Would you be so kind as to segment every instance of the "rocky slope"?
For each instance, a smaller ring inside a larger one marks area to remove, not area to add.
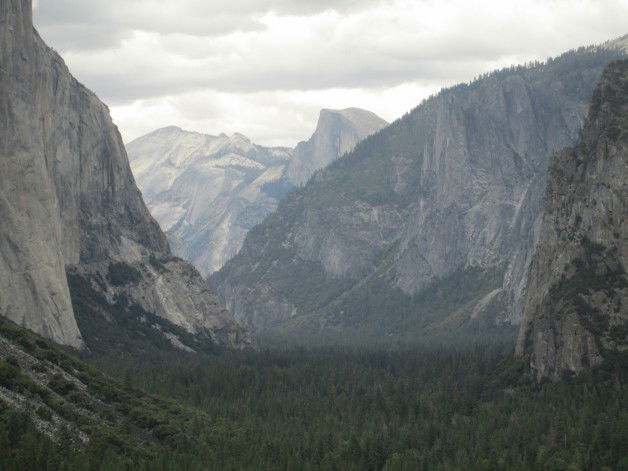
[[[224,345],[243,346],[249,340],[229,313],[218,306],[204,285],[201,277],[190,265],[172,256],[166,238],[146,208],[134,181],[122,141],[105,105],[72,77],[61,58],[45,45],[33,28],[31,0],[6,0],[0,6],[0,137],[0,216],[3,222],[0,231],[0,314],[57,342],[79,348],[85,345],[76,320],[66,276],[68,272],[87,281],[111,305],[117,304],[122,308],[140,308],[184,329],[188,333],[205,337]],[[109,315],[102,305],[92,313],[105,317]]]
[[[225,304],[242,320],[257,330],[280,326],[304,331],[366,329],[377,335],[395,335],[438,328],[452,329],[469,322],[519,323],[527,271],[537,239],[548,161],[553,152],[573,142],[581,129],[590,96],[605,64],[625,54],[619,49],[591,48],[573,51],[543,64],[512,68],[489,74],[474,82],[442,91],[390,126],[361,142],[354,151],[320,172],[302,188],[290,194],[268,218],[250,232],[239,254],[209,279]]]
[[[598,365],[613,352],[624,352],[628,350],[628,199],[628,60],[611,64],[606,70],[594,94],[588,117],[580,138],[575,145],[556,154],[549,172],[547,193],[539,243],[530,269],[523,320],[517,346],[517,354],[526,357],[539,377],[559,378],[565,373],[578,373],[590,366]]]
[[[315,133],[309,141],[300,143],[295,150],[284,148],[267,148],[254,144],[241,134],[213,136],[184,131],[175,127],[160,129],[130,143],[127,147],[132,168],[149,209],[167,234],[176,254],[192,262],[204,275],[215,272],[237,253],[248,231],[277,207],[278,203],[292,187],[306,181],[313,173],[353,148],[358,141],[385,126],[386,122],[369,112],[357,109],[338,110],[323,110]]]
[[[11,410],[22,411],[40,432],[56,441],[70,440],[73,449],[79,450],[93,442],[105,444],[123,455],[140,451],[143,455],[154,453],[161,447],[170,446],[174,437],[189,442],[196,438],[183,433],[183,426],[189,425],[191,420],[199,414],[172,402],[149,395],[104,375],[98,371],[64,352],[59,346],[15,325],[6,319],[0,317],[0,416],[5,425]],[[20,466],[24,469],[42,469],[31,464]],[[3,454],[11,451],[4,447]]]

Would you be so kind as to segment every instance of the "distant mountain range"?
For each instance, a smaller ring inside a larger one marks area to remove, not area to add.
[[[163,128],[135,140],[127,145],[131,166],[148,207],[166,233],[176,254],[190,261],[205,275],[219,270],[240,248],[248,231],[276,209],[279,202],[293,187],[303,184],[317,171],[353,149],[359,141],[387,125],[385,121],[368,111],[353,108],[344,110],[322,110],[316,130],[310,140],[298,144],[296,149],[263,147],[255,144],[241,134],[212,136],[182,130],[176,127]]]
[[[223,302],[241,321],[254,330],[278,329],[286,333],[313,338],[327,333],[367,335],[378,338],[415,339],[421,335],[519,324],[522,314],[529,266],[538,240],[548,166],[553,153],[574,142],[580,134],[592,93],[605,66],[614,60],[626,57],[626,37],[599,47],[582,48],[542,63],[508,68],[440,92],[397,121],[357,145],[356,149],[316,174],[306,185],[290,193],[275,212],[250,231],[239,253],[208,280]]]

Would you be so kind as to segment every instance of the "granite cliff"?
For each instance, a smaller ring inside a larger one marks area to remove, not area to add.
[[[280,203],[278,210],[250,231],[239,254],[209,279],[224,304],[253,329],[284,328],[303,332],[365,330],[375,334],[392,336],[472,325],[519,324],[528,267],[536,244],[549,158],[554,152],[574,142],[582,126],[590,97],[605,65],[626,53],[619,47],[578,49],[543,63],[505,69],[446,90],[429,99],[396,122],[358,144],[354,151],[327,167]]]
[[[353,150],[359,141],[388,125],[388,123],[373,113],[368,111],[356,108],[349,108],[344,110],[333,110],[325,109],[321,110],[319,118],[315,132],[309,140],[299,143],[294,150],[294,155],[287,166],[286,175],[289,181],[297,186],[305,184],[314,173],[330,164],[341,156]]]
[[[205,275],[215,272],[237,253],[248,231],[276,209],[279,202],[293,187],[302,184],[315,172],[354,148],[358,141],[384,127],[387,123],[370,112],[353,108],[345,110],[322,110],[316,131],[310,140],[298,144],[296,149],[263,147],[255,144],[241,134],[213,136],[184,131],[176,127],[160,129],[133,141],[127,147],[132,168],[148,207],[167,235],[176,254],[190,261]]]
[[[129,315],[131,310],[140,310],[165,323],[144,322],[155,330],[175,326],[193,336],[199,336],[223,345],[243,347],[250,339],[228,312],[217,305],[214,298],[207,290],[200,275],[187,263],[172,256],[166,238],[148,211],[136,186],[118,130],[112,123],[107,107],[92,93],[74,79],[61,58],[42,41],[33,27],[31,0],[3,0],[0,6],[0,234],[0,314],[59,343],[79,348],[90,343],[79,324],[88,325],[94,316],[110,320],[107,306],[115,306]],[[98,302],[82,299],[89,308],[78,313],[75,300],[87,291],[99,294]],[[71,286],[83,286],[83,293],[72,292],[68,285],[68,274],[75,282]],[[180,343],[176,333],[165,332],[172,345]]]
[[[516,350],[518,355],[526,357],[537,376],[558,379],[566,373],[579,373],[584,369],[598,365],[611,355],[628,350],[628,202],[628,61],[623,60],[612,64],[606,69],[594,94],[586,123],[577,144],[556,154],[550,168],[539,243],[531,265],[525,301],[524,315]]]

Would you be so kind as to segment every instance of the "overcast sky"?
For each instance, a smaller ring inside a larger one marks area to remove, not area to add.
[[[499,67],[552,56],[577,46],[598,43],[628,33],[628,0],[382,0],[35,0],[35,23],[43,38],[63,56],[74,75],[110,106],[114,118],[127,142],[159,127],[171,125],[211,134],[241,132],[260,144],[292,146],[312,134],[320,108],[343,108],[352,106],[370,109],[391,122],[418,104],[424,98],[435,91]]]

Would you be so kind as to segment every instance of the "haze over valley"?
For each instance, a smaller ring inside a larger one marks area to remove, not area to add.
[[[0,9],[0,470],[220,470],[303,469],[316,470],[627,469],[628,430],[628,66],[627,1],[458,1],[262,2],[3,0]]]

